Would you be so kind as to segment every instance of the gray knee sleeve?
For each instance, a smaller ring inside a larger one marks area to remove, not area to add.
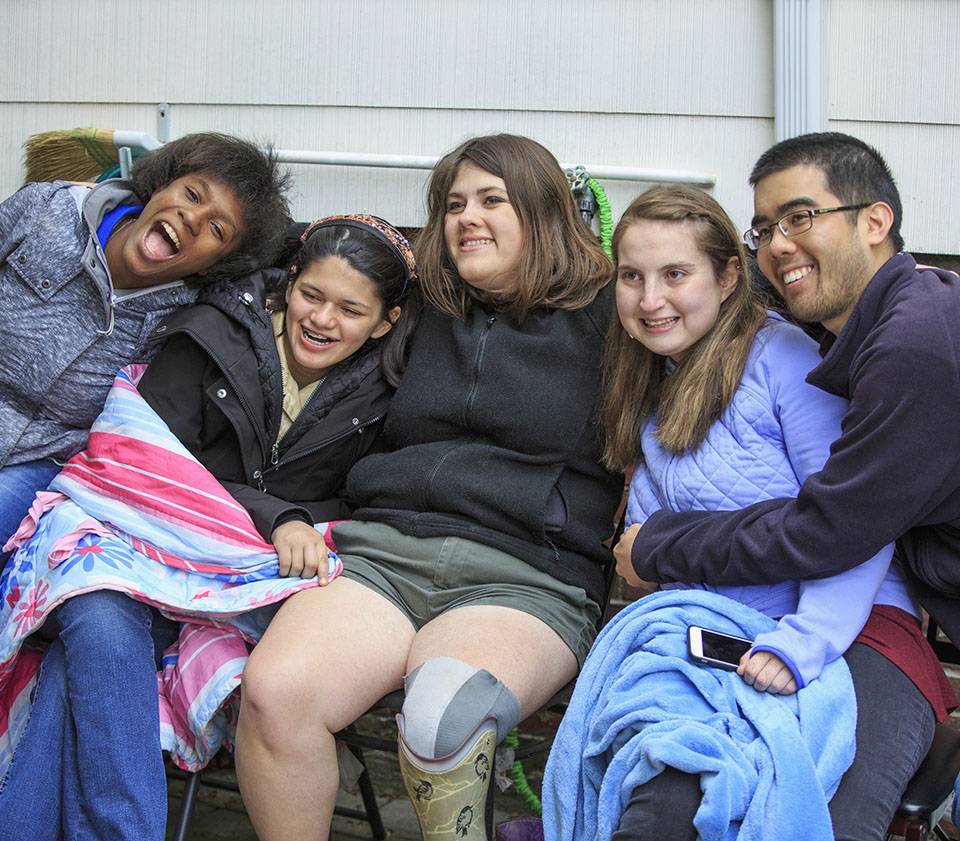
[[[520,702],[511,690],[489,672],[474,668],[456,658],[438,657],[427,660],[405,678],[405,700],[398,720],[404,742],[416,754],[426,759],[437,759],[449,756],[459,749],[484,721],[495,720],[498,744],[520,721]]]

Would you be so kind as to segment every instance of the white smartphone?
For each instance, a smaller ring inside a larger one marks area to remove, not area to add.
[[[696,626],[689,626],[687,633],[688,653],[692,661],[709,666],[731,670],[736,670],[743,654],[747,652],[752,646],[751,640],[730,635]]]

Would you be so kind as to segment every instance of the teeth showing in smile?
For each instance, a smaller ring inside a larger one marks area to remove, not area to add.
[[[482,245],[488,244],[492,242],[492,240],[488,238],[482,239],[474,239],[461,241],[460,245],[463,248]]]
[[[334,342],[334,340],[312,332],[303,327],[301,328],[303,336],[310,342],[322,346],[328,345]]]
[[[161,221],[161,224],[163,231],[170,241],[176,251],[179,252],[180,248],[180,240],[175,230],[165,221]]]
[[[789,271],[783,274],[782,278],[785,285],[788,285],[804,277],[812,271],[813,266],[803,266]]]
[[[643,322],[646,327],[651,328],[656,328],[669,325],[678,321],[679,317],[667,317],[669,318],[653,319],[644,319]]]

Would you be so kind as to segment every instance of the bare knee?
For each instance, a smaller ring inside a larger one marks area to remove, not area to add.
[[[314,695],[314,687],[309,679],[309,670],[293,658],[275,656],[275,651],[268,656],[258,656],[258,649],[253,650],[244,668],[241,684],[241,719],[247,736],[253,736],[269,746],[286,748],[291,744],[302,742],[306,731],[316,729],[318,721],[317,711],[323,708]]]

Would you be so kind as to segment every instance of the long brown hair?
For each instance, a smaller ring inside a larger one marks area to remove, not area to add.
[[[613,278],[613,269],[596,238],[578,212],[568,182],[555,157],[539,143],[522,136],[499,134],[470,139],[442,158],[433,169],[428,188],[428,219],[417,241],[416,250],[423,297],[437,309],[456,318],[464,319],[474,300],[484,296],[460,279],[445,245],[444,224],[448,195],[460,165],[468,161],[502,179],[523,230],[523,249],[515,288],[497,295],[497,302],[521,324],[530,308],[540,306],[575,310],[592,302],[599,290]]]
[[[711,426],[727,407],[740,382],[753,341],[767,314],[750,284],[746,268],[746,251],[730,218],[713,198],[695,187],[679,186],[654,187],[633,201],[616,226],[612,244],[615,257],[626,230],[641,219],[690,224],[698,248],[709,257],[718,281],[734,256],[739,260],[736,286],[720,307],[718,319],[712,329],[690,349],[668,378],[664,358],[652,352],[625,332],[614,310],[605,342],[601,416],[605,434],[604,462],[610,469],[626,470],[642,457],[641,438],[644,422],[658,410],[658,436],[664,448],[678,454],[701,445]]]

